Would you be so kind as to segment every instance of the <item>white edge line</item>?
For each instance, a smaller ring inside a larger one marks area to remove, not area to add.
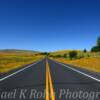
[[[20,72],[21,72],[26,69],[33,66],[34,65],[35,65],[41,61],[43,60],[41,60],[39,61],[34,63],[23,68],[7,76],[5,76],[5,77],[0,79],[0,82],[10,77],[15,75]]]
[[[100,82],[100,79],[98,79],[92,76],[80,71],[74,68],[68,66],[62,63],[52,60],[53,61],[61,65],[65,66],[65,67],[70,69],[76,72],[81,74],[94,80],[98,82]]]

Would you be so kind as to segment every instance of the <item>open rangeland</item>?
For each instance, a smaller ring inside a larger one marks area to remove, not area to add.
[[[29,64],[36,61],[41,59],[42,58],[44,57],[41,55],[35,54],[37,53],[22,51],[1,51],[0,54],[0,73],[4,73],[14,69],[19,68],[27,64]]]

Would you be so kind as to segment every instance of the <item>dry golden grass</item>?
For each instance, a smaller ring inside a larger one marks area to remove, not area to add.
[[[85,68],[89,70],[95,71],[96,72],[100,72],[100,52],[97,53],[93,52],[84,52],[80,50],[76,50],[78,54],[77,56],[78,57],[72,60],[70,60],[69,53],[69,52],[73,50],[62,50],[60,51],[52,52],[49,54],[53,55],[51,57],[56,60],[60,62],[61,62],[65,63],[70,64],[81,67],[81,68]],[[65,58],[63,55],[65,54],[69,55]],[[60,57],[56,57],[57,55],[61,55]]]
[[[88,57],[90,58],[85,58],[73,60],[67,60],[63,58],[60,58],[54,59],[60,62],[62,62],[68,64],[74,65],[79,67],[82,68],[83,68],[97,72],[100,72],[100,57]]]
[[[41,55],[35,55],[31,53],[24,53],[18,54],[20,53],[0,53],[0,73],[4,73],[17,68],[23,67],[23,65],[29,64],[33,62],[37,61],[43,58],[43,56]]]

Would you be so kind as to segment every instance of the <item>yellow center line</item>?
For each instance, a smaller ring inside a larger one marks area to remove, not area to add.
[[[46,61],[46,100],[49,100],[49,83],[48,70],[48,65]]]
[[[46,63],[46,100],[51,100],[55,100],[55,96],[54,91],[52,80],[50,72],[50,70],[49,65],[47,60]],[[50,94],[49,92],[50,89]],[[50,98],[51,96],[51,99]]]
[[[50,68],[48,67],[49,76],[49,80],[50,88],[51,100],[55,100],[55,95],[53,85],[50,72]]]

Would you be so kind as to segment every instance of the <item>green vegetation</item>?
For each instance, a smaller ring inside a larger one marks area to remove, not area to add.
[[[88,51],[85,49],[82,51],[85,53]]]
[[[77,56],[77,51],[73,50],[74,51],[70,51],[69,54],[70,59],[76,58]]]
[[[96,46],[95,46],[91,48],[91,52],[100,52],[100,37],[98,37]]]
[[[60,58],[71,59],[75,60],[73,59],[78,59],[90,57],[98,56],[100,54],[98,53],[92,52],[86,51],[88,52],[84,52],[84,50],[61,50],[63,51],[51,52],[49,56],[49,57],[56,58]],[[74,55],[73,53],[74,51]]]

